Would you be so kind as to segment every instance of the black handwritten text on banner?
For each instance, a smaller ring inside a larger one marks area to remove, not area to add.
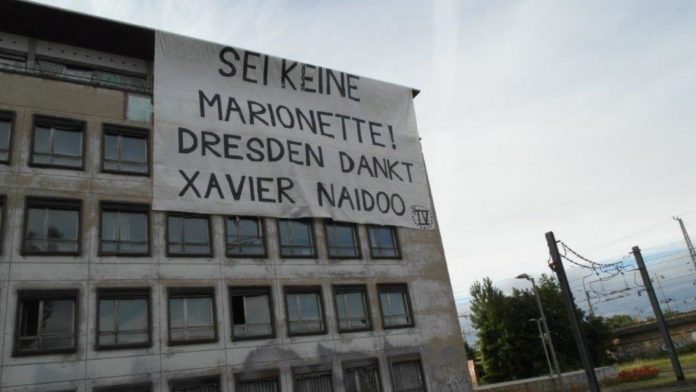
[[[348,222],[396,225],[417,228],[432,228],[432,208],[414,113],[411,89],[313,65],[269,56],[250,51],[159,32],[156,37],[154,96],[155,115],[153,209],[234,215],[252,215],[276,217],[325,217]]]

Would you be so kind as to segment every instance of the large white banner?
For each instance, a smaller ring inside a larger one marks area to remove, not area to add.
[[[414,228],[433,228],[432,208],[416,123],[411,89],[312,65],[157,31],[155,51],[153,209],[201,213],[282,217],[329,217],[338,221],[395,225]]]

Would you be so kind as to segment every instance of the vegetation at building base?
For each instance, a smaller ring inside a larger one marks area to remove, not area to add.
[[[499,289],[493,285],[490,279],[486,278],[471,287],[471,319],[473,326],[477,329],[478,349],[483,372],[481,379],[485,383],[501,382],[549,374],[548,367],[539,336],[538,327],[533,319],[539,319],[539,312],[532,288],[524,290],[514,289],[511,295],[506,295]],[[574,370],[582,367],[558,283],[551,277],[543,275],[538,283],[540,296],[560,365],[562,371]],[[608,352],[611,339],[611,330],[602,317],[589,317],[576,306],[576,311],[582,318],[582,328],[588,342],[595,366],[602,366],[610,363]]]
[[[625,369],[620,371],[616,377],[602,381],[602,385],[606,386],[619,384],[629,382],[633,382],[646,380],[650,379],[657,378],[660,372],[660,370],[656,367],[648,365],[649,366],[642,366]]]

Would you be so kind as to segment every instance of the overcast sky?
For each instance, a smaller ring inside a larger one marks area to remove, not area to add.
[[[48,4],[324,66],[421,89],[415,101],[422,142],[455,294],[464,297],[472,281],[488,276],[498,281],[523,273],[547,273],[545,231],[553,230],[557,237],[588,256],[608,260],[627,253],[634,244],[649,247],[681,240],[681,232],[670,216],[681,213],[696,236],[696,1],[657,0],[653,1],[501,1],[491,0],[469,1],[380,1],[146,0],[44,0]]]

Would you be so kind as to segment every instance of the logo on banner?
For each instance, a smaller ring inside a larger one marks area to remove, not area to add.
[[[413,222],[418,226],[418,228],[424,229],[433,228],[433,218],[432,213],[430,209],[421,205],[414,205],[410,208]]]

